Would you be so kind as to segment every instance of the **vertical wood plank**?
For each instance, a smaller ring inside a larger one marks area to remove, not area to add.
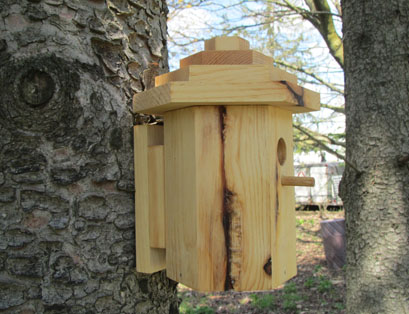
[[[161,248],[165,249],[165,218],[164,195],[164,152],[163,145],[148,146],[148,178],[149,200],[149,232],[150,246],[153,248]]]
[[[197,241],[196,177],[194,121],[194,111],[190,108],[165,113],[164,117],[165,137],[165,204],[166,210],[165,214],[166,228],[166,262],[167,276],[172,279],[194,288],[197,284],[198,258],[196,247]]]
[[[195,114],[196,156],[197,173],[198,175],[196,179],[197,185],[198,231],[198,240],[199,276],[198,281],[204,291],[221,290],[225,290],[225,285],[227,269],[227,264],[225,234],[223,226],[223,206],[224,202],[223,193],[222,170],[223,155],[222,154],[222,131],[219,107],[215,106],[209,106],[203,109],[198,107],[194,108]]]
[[[148,182],[149,175],[148,166],[148,145],[158,145],[163,144],[163,127],[159,126],[153,126],[139,125],[134,127],[134,154],[135,188],[135,230],[136,252],[136,269],[138,272],[151,273],[164,269],[166,265],[164,249],[150,248],[149,229],[149,219],[150,203],[149,194],[150,194]]]
[[[293,141],[292,118],[292,113],[288,111],[276,108],[276,130],[277,138],[275,148],[277,154],[278,141],[282,138],[285,143],[285,160],[282,165],[277,158],[276,162],[277,174],[276,178],[277,196],[276,209],[275,207],[276,215],[271,224],[275,227],[271,251],[272,251],[273,288],[276,288],[284,282],[296,275],[297,271],[296,264],[296,252],[295,207],[294,186],[281,186],[281,176],[294,176],[293,157]]]
[[[222,184],[220,175],[221,165],[221,142],[220,123],[217,106],[195,107],[170,112],[165,115],[165,197],[167,232],[166,237],[166,244],[167,276],[173,279],[200,291],[223,290],[226,271],[225,245],[222,218],[222,207],[223,201]]]
[[[224,145],[226,186],[230,198],[229,203],[231,231],[230,242],[231,279],[234,290],[240,291],[247,290],[263,290],[270,289],[272,285],[270,258],[271,258],[271,218],[274,214],[274,204],[275,150],[274,146],[275,140],[275,113],[273,108],[266,106],[228,106],[224,119],[224,132],[225,136]]]

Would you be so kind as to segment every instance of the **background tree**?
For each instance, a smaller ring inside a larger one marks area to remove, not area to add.
[[[348,159],[355,165],[356,169],[347,166],[342,183],[342,196],[346,209],[347,237],[347,313],[409,313],[409,65],[408,58],[409,32],[409,1],[403,0],[386,2],[379,0],[369,2],[356,0],[343,0],[343,16],[346,94],[346,150]]]
[[[134,201],[131,96],[135,93],[151,86],[153,77],[159,72],[167,71],[166,24],[167,9],[165,1],[155,0],[104,1],[54,0],[1,0],[0,6],[0,226],[0,312],[12,313],[177,313],[177,301],[174,283],[168,281],[163,272],[149,276],[135,273]]]

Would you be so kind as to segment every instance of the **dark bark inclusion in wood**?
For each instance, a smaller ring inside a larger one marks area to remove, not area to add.
[[[272,260],[270,256],[265,264],[264,263],[263,269],[267,275],[271,276],[272,274]]]
[[[224,154],[225,148],[225,126],[226,108],[223,106],[219,106],[219,115],[221,138],[222,149],[221,164],[221,172],[223,192],[223,204],[222,208],[223,212],[222,219],[225,241],[226,253],[227,257],[226,266],[226,274],[224,288],[226,291],[234,288],[234,283],[231,276],[232,250],[231,249],[231,234],[230,234],[232,219],[232,210],[231,206],[233,194],[233,192],[228,189],[226,185],[225,162],[225,158]]]
[[[295,92],[293,88],[289,85],[287,81],[281,81],[279,82],[287,87],[287,88],[291,93],[296,100],[297,102],[297,106],[305,107],[303,96],[304,96],[304,88],[301,88],[302,92],[302,94],[300,95]]]

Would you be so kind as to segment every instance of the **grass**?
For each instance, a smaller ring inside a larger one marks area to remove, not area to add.
[[[260,310],[274,310],[276,307],[276,301],[275,296],[271,294],[267,294],[259,296],[258,294],[252,294],[250,295],[251,303],[255,308],[256,308]]]
[[[297,309],[297,303],[302,300],[302,298],[297,292],[297,287],[295,283],[293,282],[289,282],[291,283],[286,284],[283,290],[284,291],[284,295],[282,297],[283,301],[282,304],[282,308],[286,311],[296,311]]]
[[[180,306],[179,309],[180,313],[183,314],[213,314],[216,312],[211,307],[204,305],[198,305],[194,307],[191,306],[187,301],[183,301]]]

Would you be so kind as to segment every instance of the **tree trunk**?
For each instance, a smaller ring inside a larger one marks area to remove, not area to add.
[[[149,87],[154,74],[167,71],[166,28],[167,6],[162,0],[29,0],[1,0],[0,6],[0,216],[0,311],[14,313],[176,313],[178,305],[174,283],[168,280],[163,272],[151,276],[135,273],[134,192],[131,98],[134,93]]]
[[[343,0],[343,9],[346,94],[346,121],[347,159],[357,167],[358,172],[347,165],[341,189],[346,211],[347,243],[347,313],[409,313],[409,61],[409,2],[405,0],[386,1],[382,0],[365,1],[359,0]]]

